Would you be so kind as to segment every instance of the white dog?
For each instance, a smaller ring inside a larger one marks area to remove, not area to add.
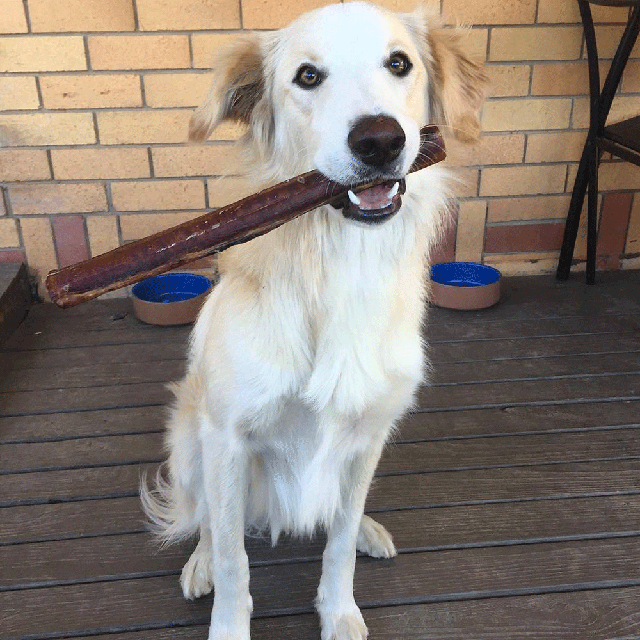
[[[168,431],[168,479],[158,478],[155,490],[141,489],[145,510],[165,542],[198,534],[198,545],[182,571],[181,584],[186,599],[215,591],[209,640],[248,640],[252,606],[244,534],[247,527],[269,528],[274,544],[282,531],[309,535],[319,526],[328,533],[317,600],[323,640],[364,640],[368,631],[352,594],[356,549],[375,557],[392,557],[396,552],[389,532],[363,513],[368,489],[384,445],[399,417],[409,408],[426,367],[420,330],[425,306],[425,272],[429,250],[438,237],[447,197],[448,170],[436,166],[407,176],[419,149],[419,127],[431,122],[447,125],[459,137],[470,141],[479,135],[478,113],[487,80],[482,69],[461,51],[460,35],[428,12],[397,15],[364,3],[353,2],[320,8],[277,32],[248,34],[217,57],[211,91],[191,121],[191,139],[203,140],[224,120],[242,121],[249,127],[244,144],[257,185],[264,186],[315,168],[346,186],[381,178],[389,182],[356,195],[341,209],[321,207],[251,242],[225,251],[220,257],[221,280],[205,304],[192,334],[187,377],[174,388],[176,396]],[[406,194],[397,192],[406,176]]]

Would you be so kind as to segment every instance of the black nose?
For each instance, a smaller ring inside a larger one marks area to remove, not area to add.
[[[398,157],[404,147],[406,139],[403,129],[395,119],[388,116],[380,115],[378,116],[366,116],[357,121],[348,136],[348,145],[355,155],[366,164],[378,168],[385,167]]]

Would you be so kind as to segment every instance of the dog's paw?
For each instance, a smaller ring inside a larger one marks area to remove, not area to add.
[[[211,553],[206,552],[198,545],[183,568],[181,575],[180,582],[184,597],[188,600],[192,600],[210,593],[213,587],[212,566],[212,560]]]
[[[237,633],[233,631],[225,630],[217,630],[211,629],[209,633],[208,640],[250,640],[249,634],[244,634],[243,632]]]
[[[396,556],[397,552],[393,543],[392,537],[385,528],[367,515],[363,515],[361,522],[357,540],[357,550],[370,556],[376,558],[390,558]]]
[[[324,614],[320,611],[321,619],[321,640],[366,640],[368,635],[368,631],[361,613],[356,606],[354,611],[335,616]]]
[[[214,602],[208,640],[250,640],[250,617],[253,606],[251,596],[247,593],[245,606],[242,606],[240,602],[221,603],[215,599]]]

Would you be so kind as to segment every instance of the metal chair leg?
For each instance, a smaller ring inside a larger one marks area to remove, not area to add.
[[[598,225],[597,214],[598,192],[598,173],[600,154],[598,147],[593,141],[588,146],[588,167],[589,181],[588,185],[587,238],[587,254],[586,277],[586,283],[592,286],[595,282],[597,254]]]
[[[556,274],[558,280],[565,281],[569,277],[582,209],[589,180],[589,164],[588,145],[585,145],[574,184],[570,205],[566,221],[562,246]]]

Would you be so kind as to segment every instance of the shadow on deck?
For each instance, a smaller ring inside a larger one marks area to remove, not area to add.
[[[391,531],[401,555],[389,561],[358,559],[355,590],[373,639],[602,640],[640,638],[640,272],[599,275],[599,284],[588,288],[580,280],[559,284],[548,278],[510,279],[504,283],[502,303],[491,310],[469,314],[432,309],[428,329],[435,383],[420,393],[418,410],[404,420],[398,438],[382,458],[367,508]],[[177,578],[189,551],[185,547],[157,551],[144,530],[136,492],[141,467],[153,467],[160,461],[164,407],[169,398],[163,384],[182,375],[188,329],[147,327],[132,318],[126,301],[93,302],[64,313],[48,305],[37,305],[0,353],[0,639],[88,637],[106,640],[206,639],[211,596],[190,604],[182,600]],[[254,602],[253,640],[319,639],[313,605],[323,541],[285,542],[273,550],[265,540],[248,539]]]

